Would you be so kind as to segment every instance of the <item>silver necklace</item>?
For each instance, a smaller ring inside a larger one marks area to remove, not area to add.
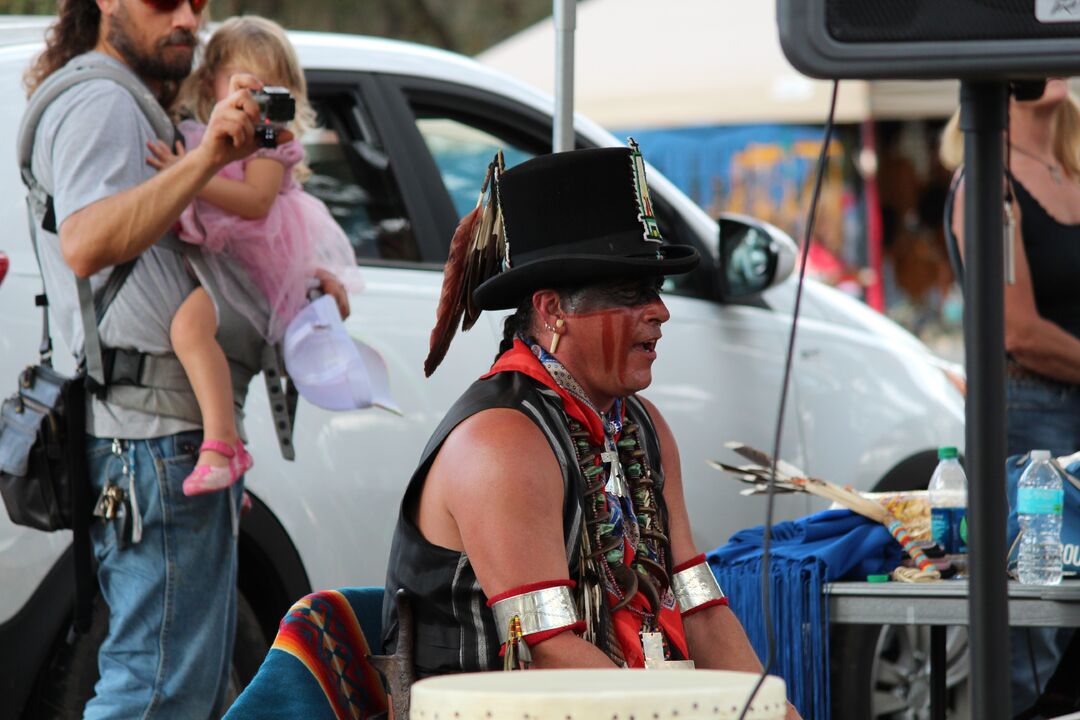
[[[1063,183],[1063,178],[1062,169],[1056,164],[1050,163],[1038,156],[1014,144],[1010,148],[1038,162],[1046,167],[1053,181],[1059,185]]]

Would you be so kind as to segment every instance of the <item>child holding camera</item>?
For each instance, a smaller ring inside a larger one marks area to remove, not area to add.
[[[213,105],[228,93],[230,76],[246,72],[267,85],[254,95],[266,123],[255,128],[268,146],[245,159],[228,165],[208,183],[179,221],[180,238],[202,246],[224,299],[251,321],[270,342],[280,341],[290,321],[306,302],[310,280],[328,269],[343,277],[355,274],[355,254],[348,239],[320,200],[304,192],[299,182],[308,172],[299,138],[313,124],[314,114],[307,100],[305,79],[292,45],[279,25],[261,17],[247,16],[227,20],[214,33],[206,46],[202,64],[184,82],[177,101],[182,113],[195,116],[179,124],[185,143],[178,143],[175,152],[159,141],[150,144],[149,165],[162,170],[200,142]],[[203,415],[204,437],[197,465],[182,485],[185,496],[213,492],[230,486],[253,465],[235,427],[230,373],[223,351],[216,341],[217,313],[212,297],[200,286],[190,294],[173,317],[170,332],[173,348],[188,376]],[[295,138],[276,146],[275,122],[287,118],[293,109],[296,115],[288,126]]]

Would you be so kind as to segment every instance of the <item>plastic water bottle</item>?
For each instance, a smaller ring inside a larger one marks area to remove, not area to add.
[[[1019,553],[1018,568],[1020,583],[1032,585],[1058,585],[1062,578],[1062,551],[1060,538],[1062,523],[1063,499],[1063,485],[1061,476],[1051,462],[1049,450],[1032,450],[1029,464],[1018,481],[1017,504],[1018,521],[1022,532]]]
[[[931,477],[928,489],[929,500],[931,507],[931,519],[932,539],[947,554],[957,556],[966,555],[966,512],[967,498],[966,475],[958,459],[957,447],[941,447],[938,451],[939,462]]]

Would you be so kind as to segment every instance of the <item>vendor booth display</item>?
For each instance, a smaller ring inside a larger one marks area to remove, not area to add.
[[[922,536],[912,532],[904,521],[892,514],[892,509],[902,509],[909,518],[916,519],[918,527],[923,531],[923,518],[914,514],[924,508],[929,514],[929,506],[907,500],[894,494],[879,501],[847,488],[843,488],[825,480],[810,477],[800,469],[782,460],[774,460],[765,452],[733,440],[725,445],[738,454],[753,461],[752,465],[733,466],[717,461],[709,461],[713,467],[731,473],[735,478],[753,485],[744,494],[764,492],[770,479],[775,480],[777,492],[806,492],[830,501],[834,506],[848,509],[871,520],[882,523],[912,560],[916,568],[897,568],[892,572],[893,579],[904,582],[922,582],[940,579],[940,572],[923,551]]]
[[[776,523],[771,531],[769,611],[774,620],[776,660],[771,670],[787,682],[789,699],[805,719],[829,717],[828,612],[823,599],[824,584],[842,579],[861,579],[889,572],[901,563],[901,549],[884,525],[846,510],[828,510],[799,520]],[[707,554],[708,561],[759,657],[766,657],[767,642],[761,596],[763,525],[737,532],[727,544]]]
[[[891,494],[872,499],[824,480],[809,477],[800,468],[743,443],[729,442],[725,446],[751,463],[738,466],[712,460],[711,465],[750,485],[742,494],[751,495],[763,492],[770,479],[775,479],[777,492],[805,492],[830,501],[838,508],[772,526],[769,562],[769,612],[774,624],[776,661],[773,670],[788,683],[789,698],[805,719],[829,717],[829,610],[823,598],[825,584],[841,580],[925,582],[941,579],[939,568],[923,551],[929,526],[929,506],[924,496]],[[708,554],[709,562],[757,652],[764,658],[768,650],[762,595],[764,527],[760,526],[736,532],[727,544]],[[912,566],[904,566],[904,552],[911,558]],[[904,516],[904,521],[892,514],[894,510]],[[918,533],[911,531],[906,523],[918,528]]]
[[[820,479],[808,478],[801,469],[742,443],[732,442],[726,446],[750,463],[737,465],[714,461],[710,465],[749,485],[741,494],[752,495],[763,493],[774,476],[776,493],[806,492],[831,501],[835,509],[773,526],[769,565],[769,608],[775,627],[776,671],[788,684],[790,698],[804,718],[829,717],[829,606],[822,599],[826,584],[850,580],[855,587],[868,582],[933,582],[956,573],[964,556],[945,556],[930,538],[930,503],[926,491],[859,493]],[[730,606],[742,622],[757,652],[764,656],[767,647],[762,602],[763,526],[737,532],[727,544],[707,555],[717,577],[729,596]],[[1066,574],[1080,570],[1080,453],[1051,460],[1063,476],[1062,566]],[[1018,480],[1030,460],[1030,453],[1006,460],[1009,506],[1008,539],[1015,555],[1018,532],[1016,501]],[[869,589],[866,596],[878,596],[881,592]]]

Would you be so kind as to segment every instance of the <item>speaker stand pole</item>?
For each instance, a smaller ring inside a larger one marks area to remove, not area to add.
[[[1004,81],[964,81],[961,86],[961,128],[964,132],[965,181],[964,208],[965,285],[964,332],[967,379],[966,418],[966,464],[969,481],[968,509],[969,557],[969,654],[971,661],[971,711],[974,718],[1002,717],[1010,707],[1010,690],[1007,577],[1004,571],[1006,519],[1007,515],[1004,462],[1006,457],[1005,400],[1003,196],[1003,138],[1008,108],[1008,89]]]

